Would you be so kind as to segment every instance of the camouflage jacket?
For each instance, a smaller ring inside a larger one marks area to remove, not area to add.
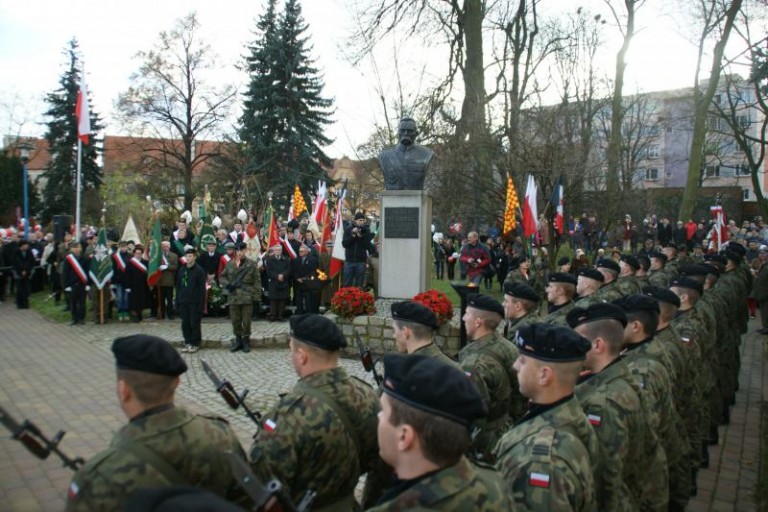
[[[377,428],[377,414],[380,408],[376,393],[369,385],[351,376],[342,367],[309,375],[298,381],[293,390],[284,396],[264,417],[263,428],[259,432],[250,451],[250,464],[256,475],[265,480],[276,477],[284,486],[296,503],[306,491],[310,489],[318,493],[312,506],[319,508],[333,504],[350,496],[353,492],[360,475],[373,467],[378,457]]]
[[[690,367],[692,362],[687,359],[686,348],[681,339],[680,335],[672,325],[669,325],[656,332],[654,338],[666,353],[671,366],[670,371],[670,376],[672,380],[674,402],[680,414],[682,415],[685,402],[690,400],[694,394],[696,382],[692,376],[692,371]]]
[[[650,270],[648,276],[648,282],[650,285],[663,287],[664,288],[668,288],[671,280],[670,274],[663,269],[657,270]]]
[[[462,458],[455,464],[426,475],[415,482],[403,482],[402,486],[396,486],[387,491],[378,505],[367,510],[371,512],[426,510],[481,512],[493,512],[513,510],[505,485],[497,472],[489,467],[481,467]]]
[[[625,276],[623,277],[619,277],[617,281],[617,285],[624,297],[625,296],[641,293],[641,287],[637,278],[633,276]]]
[[[211,491],[231,501],[248,504],[248,499],[236,482],[231,471],[227,452],[239,453],[245,460],[245,455],[234,433],[227,422],[222,418],[193,415],[181,407],[163,407],[131,421],[116,433],[108,449],[91,458],[75,475],[69,487],[66,511],[109,511],[122,510],[124,502],[133,491],[142,487],[160,487],[180,484],[172,481],[174,477],[144,458],[142,453],[131,445],[139,445],[150,451],[174,469],[186,481],[186,485]]]
[[[573,301],[569,301],[569,302],[556,309],[556,310],[546,315],[541,321],[543,323],[568,327],[566,320],[567,314],[575,307],[575,303]]]
[[[597,472],[595,476],[599,510],[612,511],[635,510],[647,511],[666,510],[668,497],[668,473],[666,459],[657,437],[651,429],[641,400],[639,387],[635,384],[624,359],[618,358],[600,372],[583,376],[575,389],[575,393],[598,437],[600,452]]]
[[[624,296],[622,290],[620,289],[618,281],[614,281],[604,285],[600,288],[593,294],[594,298],[600,301],[611,302],[620,298]]]
[[[518,330],[525,326],[541,322],[541,317],[536,313],[536,309],[533,310],[522,317],[517,319],[512,319],[508,321],[505,327],[505,336],[509,341],[514,341]]]
[[[668,276],[670,280],[675,279],[679,274],[679,262],[678,258],[673,260],[670,260],[665,264],[664,269]]]
[[[223,292],[227,297],[228,305],[237,305],[250,304],[261,299],[261,290],[260,273],[256,264],[251,260],[246,258],[242,260],[240,267],[236,267],[234,259],[228,262],[219,276],[219,282]],[[231,284],[237,287],[232,291],[228,291],[227,286]]]
[[[504,434],[495,449],[496,465],[506,482],[509,494],[521,510],[597,511],[594,476],[599,455],[598,441],[594,430],[589,423],[578,400],[572,395],[540,413],[527,415]]]
[[[458,363],[447,355],[433,342],[433,343],[424,346],[417,349],[411,353],[415,354],[424,355],[435,358],[445,363],[457,367]]]
[[[575,307],[583,308],[587,308],[592,305],[597,303],[606,302],[598,297],[596,293],[583,297],[578,298],[575,303]]]
[[[510,423],[510,414],[522,415],[525,400],[519,392],[519,387],[512,367],[518,356],[518,348],[495,332],[472,341],[459,352],[459,366],[477,386],[489,409],[489,414],[487,418],[475,424],[480,430],[473,445],[474,450],[483,455],[483,461],[492,462],[491,453],[496,443]]]

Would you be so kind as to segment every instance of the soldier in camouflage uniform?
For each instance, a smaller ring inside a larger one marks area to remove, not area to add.
[[[664,268],[670,279],[678,278],[680,261],[678,259],[678,253],[677,246],[673,242],[669,242],[662,246],[662,252],[667,258]]]
[[[317,492],[312,510],[354,510],[357,506],[354,497],[354,490],[360,476],[376,465],[378,450],[375,432],[379,405],[376,393],[368,384],[348,375],[346,371],[338,366],[339,350],[346,346],[346,340],[333,321],[319,314],[293,315],[290,320],[290,341],[291,361],[300,380],[264,417],[263,427],[258,433],[250,452],[251,467],[256,475],[265,480],[274,477],[283,483],[289,495],[297,502],[307,489]]]
[[[594,299],[606,302],[611,302],[623,296],[623,293],[620,288],[617,280],[619,272],[619,265],[613,260],[608,258],[604,258],[597,261],[595,267],[604,277],[604,282],[600,289],[594,293]]]
[[[247,246],[246,242],[236,242],[234,258],[227,263],[219,277],[219,281],[223,292],[227,297],[230,319],[232,323],[235,340],[230,351],[235,352],[239,350],[250,352],[251,321],[253,310],[253,302],[261,300],[261,286],[260,273],[255,262],[246,257]]]
[[[623,346],[624,332],[627,322],[625,313],[614,304],[594,304],[586,309],[576,308],[567,316],[569,325],[593,343],[583,366],[589,371],[581,376],[575,393],[597,434],[600,450],[596,479],[598,510],[613,511],[631,510],[658,511],[666,510],[668,503],[668,475],[666,458],[656,435],[651,428],[640,395],[640,390],[629,372],[628,366],[620,355]]]
[[[167,342],[157,337],[145,335],[134,335],[116,339],[112,346],[117,368],[117,395],[122,409],[130,420],[114,437],[109,448],[90,459],[75,475],[69,487],[66,511],[109,511],[122,510],[125,502],[134,491],[143,487],[159,487],[177,485],[193,486],[211,491],[229,500],[245,504],[249,503],[245,493],[240,490],[230,468],[227,451],[246,458],[233,431],[223,418],[194,415],[173,404],[175,390],[179,383],[179,376],[187,370],[187,365],[175,349]]]
[[[524,284],[531,287],[539,293],[541,292],[541,283],[539,278],[540,277],[531,272],[531,259],[524,255],[517,268],[509,272],[506,277],[503,284],[514,284],[512,283]]]
[[[514,283],[508,283],[503,286],[504,294],[503,303],[504,315],[507,323],[505,326],[505,337],[510,340],[514,340],[516,332],[524,326],[540,322],[541,318],[538,315],[537,309],[541,298],[534,289],[524,284]]]
[[[669,476],[669,510],[683,512],[690,496],[691,480],[688,439],[681,419],[674,403],[672,391],[672,381],[668,369],[672,367],[668,354],[654,335],[657,329],[660,310],[657,300],[645,295],[631,295],[614,302],[626,312],[628,322],[624,334],[625,347],[624,358],[632,375],[641,389],[641,394],[651,426],[656,433],[664,449],[667,460]]]
[[[665,268],[667,257],[663,252],[657,251],[650,252],[650,269],[648,275],[648,281],[649,285],[665,288],[669,288],[670,277]]]
[[[751,287],[752,277],[744,261],[745,247],[735,242],[730,242],[723,254],[727,260],[725,271],[712,291],[720,291],[728,306],[728,312],[725,318],[727,325],[725,336],[720,345],[721,352],[722,378],[721,388],[723,415],[724,422],[728,423],[730,419],[729,406],[735,403],[735,393],[738,388],[738,375],[740,367],[740,355],[739,346],[741,342],[741,334],[746,332],[746,325],[749,319],[746,300]]]
[[[438,359],[446,363],[457,366],[456,362],[445,354],[433,341],[433,334],[437,326],[437,319],[432,310],[420,303],[412,301],[394,302],[391,307],[391,312],[393,320],[393,333],[397,350],[402,353],[427,355]]]
[[[506,481],[512,498],[523,510],[554,510],[591,511],[597,509],[594,479],[594,473],[599,456],[597,437],[573,392],[584,359],[591,346],[590,342],[566,327],[543,324],[534,324],[522,328],[517,332],[516,343],[520,354],[514,366],[523,395],[530,400],[527,412],[502,438],[495,448],[496,466]]]
[[[378,504],[369,510],[378,512],[389,511],[422,510],[495,512],[513,510],[503,481],[492,467],[475,465],[464,457],[470,446],[470,434],[473,423],[487,414],[488,410],[478,390],[458,368],[427,356],[419,355],[386,354],[384,358],[384,378],[378,427],[378,442],[382,458],[395,469],[399,481],[383,495]]]
[[[577,299],[574,307],[585,308],[593,304],[603,302],[596,297],[596,293],[603,284],[605,279],[602,273],[593,268],[589,267],[580,269],[577,278]]]
[[[476,423],[481,432],[475,437],[473,445],[474,452],[485,462],[492,462],[492,451],[496,443],[512,421],[520,417],[523,413],[525,401],[520,394],[513,368],[514,362],[517,358],[517,349],[510,343],[495,331],[504,315],[503,307],[494,299],[486,295],[473,294],[468,296],[468,305],[463,319],[470,343],[459,352],[459,365],[467,374],[472,382],[476,384],[488,406],[489,414],[485,419]]]
[[[639,255],[637,259],[639,267],[635,273],[635,278],[638,285],[641,289],[649,285],[649,277],[648,273],[650,268],[650,257]]]
[[[622,254],[619,264],[619,269],[618,286],[624,297],[627,296],[641,293],[641,288],[635,274],[640,267],[639,261],[634,256],[630,255]]]
[[[567,326],[565,319],[567,314],[574,306],[573,298],[576,293],[577,278],[569,273],[558,272],[550,275],[548,279],[548,283],[546,288],[547,300],[549,304],[548,313],[540,322],[555,325]]]

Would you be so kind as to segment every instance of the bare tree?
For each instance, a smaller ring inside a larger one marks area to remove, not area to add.
[[[177,21],[172,30],[161,32],[154,49],[137,53],[137,58],[143,61],[138,71],[132,75],[132,84],[127,91],[120,95],[117,106],[124,122],[137,134],[157,140],[157,148],[147,157],[153,161],[146,163],[165,169],[179,189],[169,193],[182,199],[181,209],[191,209],[194,198],[193,177],[196,169],[215,154],[218,144],[207,145],[195,142],[218,136],[218,129],[227,116],[229,108],[236,95],[236,89],[232,84],[217,88],[209,85],[207,80],[218,59],[209,45],[199,38],[200,25],[194,12]]]

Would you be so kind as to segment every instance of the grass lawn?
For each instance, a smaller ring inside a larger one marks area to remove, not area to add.
[[[30,297],[30,308],[35,310],[50,320],[63,323],[71,321],[71,316],[69,312],[63,310],[65,303],[63,295],[58,306],[52,296],[49,300],[50,292],[46,291],[42,291],[32,294]]]

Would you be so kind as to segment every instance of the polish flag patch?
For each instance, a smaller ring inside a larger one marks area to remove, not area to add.
[[[593,414],[588,414],[588,420],[591,425],[596,426],[600,426],[602,420],[601,416]]]
[[[685,337],[681,337],[682,342],[688,344],[686,343],[690,343],[690,338]]]
[[[271,419],[267,419],[264,423],[263,425],[265,430],[270,431],[274,431],[276,427],[276,422]]]
[[[549,488],[550,484],[550,475],[545,473],[531,472],[529,476],[529,485],[537,487]]]
[[[79,492],[79,487],[76,482],[72,481],[70,485],[67,492],[68,497],[70,500],[74,500],[77,496]]]

